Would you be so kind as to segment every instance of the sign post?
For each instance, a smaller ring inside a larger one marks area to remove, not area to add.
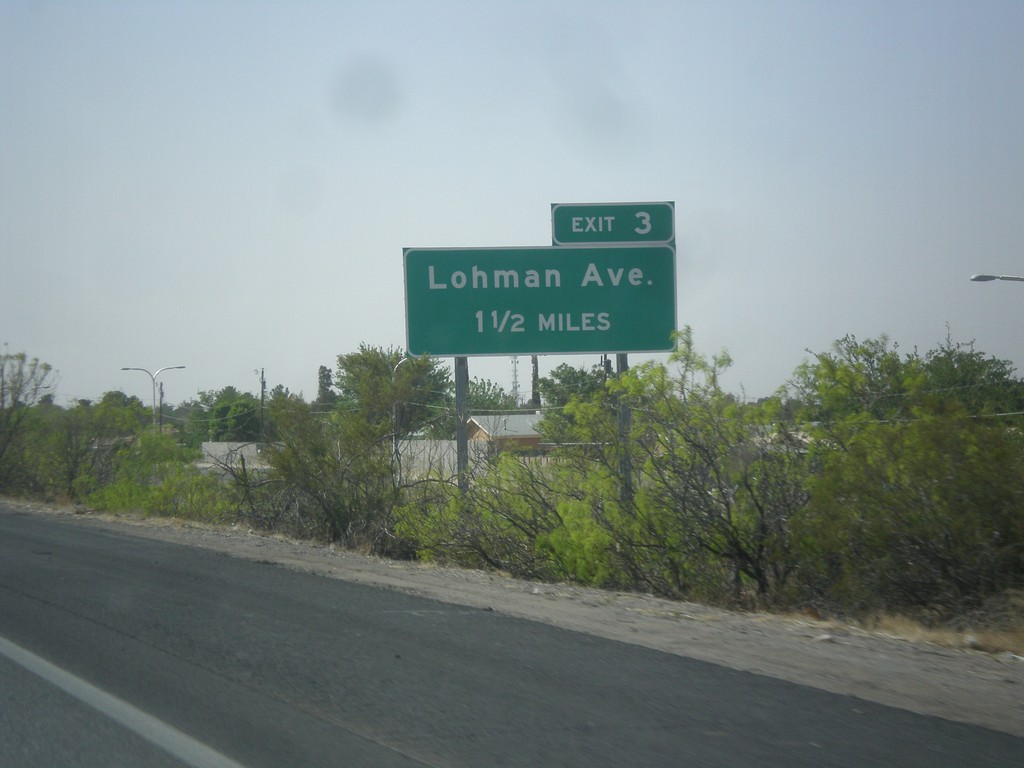
[[[457,470],[457,479],[459,490],[465,493],[468,489],[469,476],[468,471],[468,390],[469,382],[467,357],[461,356],[456,356],[455,361],[456,430]]]
[[[407,355],[455,356],[457,457],[460,490],[468,488],[467,401],[469,356],[530,354],[536,378],[536,354],[616,353],[620,376],[628,369],[627,352],[671,352],[676,323],[674,202],[552,204],[552,247],[459,248],[404,248]],[[624,448],[621,464],[623,503],[632,499],[631,461]],[[627,404],[620,403],[619,425],[620,439],[627,440],[631,421]]]
[[[674,223],[674,203],[670,202],[645,203],[552,204],[552,245],[574,247],[590,244],[620,245],[636,243],[646,244],[660,243],[674,247],[675,240]],[[628,404],[621,395],[618,400],[618,418],[619,438],[623,448],[620,456],[620,500],[627,505],[632,499],[632,466],[628,443],[632,420]],[[617,374],[621,377],[628,369],[628,355],[623,352],[616,354]]]

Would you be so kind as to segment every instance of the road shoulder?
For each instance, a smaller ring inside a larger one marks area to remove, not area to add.
[[[631,593],[614,592],[576,586],[528,582],[490,573],[379,559],[329,547],[246,531],[187,524],[179,521],[93,514],[6,499],[4,505],[26,512],[59,517],[69,524],[97,526],[127,534],[213,550],[222,553],[376,587],[394,589],[451,604],[497,611],[504,614],[763,675],[920,713],[985,727],[1024,737],[1024,658],[1010,654],[992,654],[904,640],[835,623],[762,614],[741,613]]]

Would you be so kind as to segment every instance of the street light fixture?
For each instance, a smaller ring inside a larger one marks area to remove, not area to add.
[[[1024,276],[1002,275],[976,274],[971,276],[970,280],[977,282],[985,282],[998,280],[1007,281],[1015,281],[1024,282]]]
[[[122,367],[121,371],[131,371],[129,370],[141,371],[150,376],[152,383],[152,404],[154,428],[158,427],[156,396],[156,378],[165,370],[184,369],[186,366],[180,365],[178,366],[170,366],[159,369],[153,374],[147,369],[135,367]]]

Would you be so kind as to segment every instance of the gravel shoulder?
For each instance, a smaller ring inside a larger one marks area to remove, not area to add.
[[[227,554],[372,586],[394,589],[451,604],[495,610],[504,614],[742,670],[912,711],[985,727],[1024,737],[1024,657],[942,647],[925,642],[909,641],[838,624],[764,614],[741,613],[636,594],[524,581],[490,573],[379,559],[330,547],[245,531],[189,524],[178,521],[83,513],[31,503],[5,500],[7,505],[38,514],[58,515],[75,524],[95,526],[143,537],[210,549]]]

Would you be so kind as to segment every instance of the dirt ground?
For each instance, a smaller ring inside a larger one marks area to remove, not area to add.
[[[585,587],[527,582],[489,573],[374,558],[329,547],[240,530],[195,525],[171,520],[112,516],[25,503],[6,502],[37,513],[60,515],[79,524],[115,529],[134,535],[209,549],[237,557],[269,562],[331,578],[402,591],[452,604],[491,609],[512,616],[726,666],[926,714],[982,726],[1024,737],[1024,657],[1008,653],[994,654],[906,640],[835,623],[762,614],[741,613],[636,594],[604,591]]]

